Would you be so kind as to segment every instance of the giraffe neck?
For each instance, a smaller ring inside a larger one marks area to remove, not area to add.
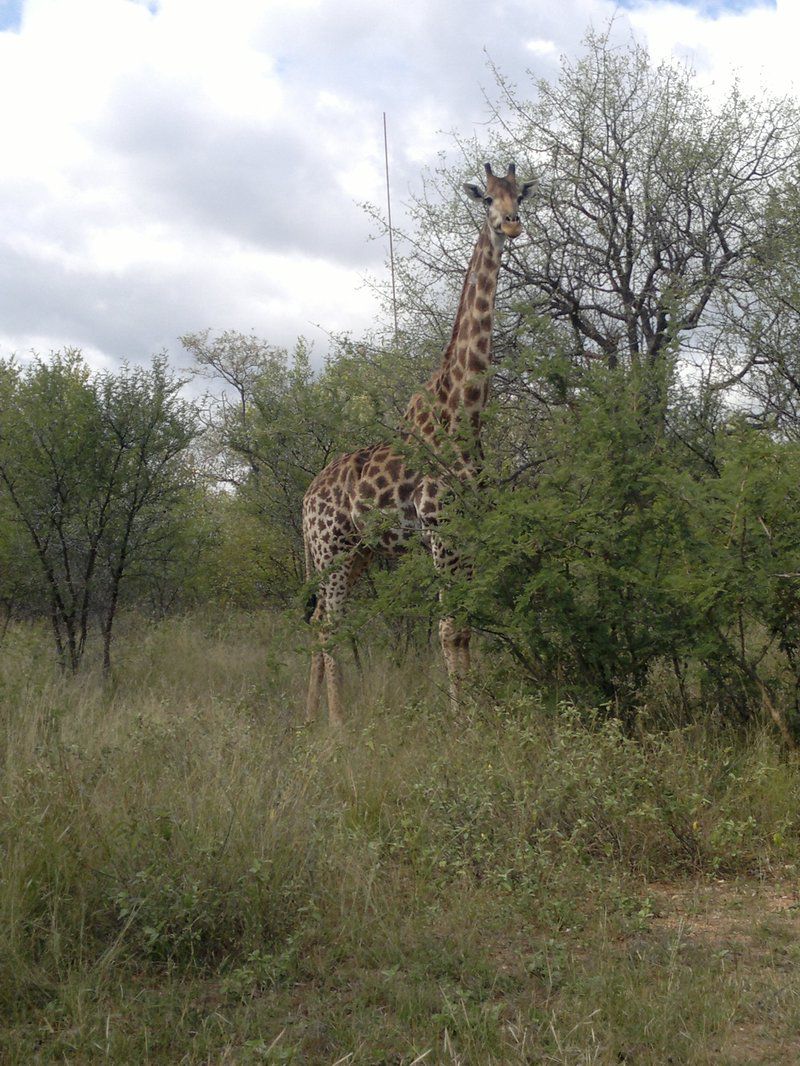
[[[450,341],[443,356],[442,370],[449,370],[456,383],[480,375],[485,375],[491,364],[491,346],[495,301],[501,256],[505,237],[494,230],[487,221],[483,226],[475,246],[466,274]]]
[[[481,453],[480,437],[482,412],[488,400],[493,316],[501,254],[505,238],[495,232],[487,222],[481,230],[468,267],[451,336],[440,365],[421,391],[412,397],[404,416],[408,435],[428,441],[434,450],[438,450],[437,435],[443,428],[449,435],[462,438],[464,447],[460,448],[465,465],[470,466]]]

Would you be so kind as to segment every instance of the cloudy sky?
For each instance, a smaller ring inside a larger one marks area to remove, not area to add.
[[[658,56],[673,54],[690,61],[713,92],[737,71],[749,90],[795,91],[800,0],[319,0],[0,0],[0,356],[79,345],[97,366],[141,361],[166,348],[181,365],[180,333],[208,328],[253,331],[274,343],[289,344],[301,333],[324,355],[328,331],[362,332],[373,324],[378,310],[365,277],[382,274],[387,251],[360,204],[385,200],[382,113],[388,114],[393,195],[397,214],[425,168],[449,143],[446,130],[482,134],[489,115],[482,90],[492,88],[486,54],[513,80],[556,75],[560,55],[576,53],[586,29],[617,17],[617,32],[630,30]]]

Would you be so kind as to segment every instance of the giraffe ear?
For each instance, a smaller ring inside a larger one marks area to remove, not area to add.
[[[526,181],[519,188],[519,200],[521,201],[528,198],[536,185],[536,182],[532,181]]]
[[[484,197],[484,194],[480,187],[474,184],[464,183],[463,188],[469,198],[478,201],[482,201]]]

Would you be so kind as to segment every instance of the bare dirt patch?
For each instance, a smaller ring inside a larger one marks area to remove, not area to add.
[[[762,923],[773,918],[786,923],[787,930],[793,928],[800,935],[800,883],[737,882],[716,880],[706,883],[681,884],[653,883],[647,887],[656,909],[654,922],[656,927],[667,929],[682,929],[687,936],[705,939],[710,945],[732,939],[742,944],[747,943]]]
[[[711,954],[722,961],[738,989],[737,1006],[727,1033],[713,1060],[733,1066],[796,1066],[800,1061],[800,885],[796,882],[729,882],[719,880],[688,885],[656,883],[648,887],[654,909],[653,932],[666,934],[688,950]]]

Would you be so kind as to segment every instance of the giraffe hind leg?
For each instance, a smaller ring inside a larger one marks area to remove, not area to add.
[[[306,721],[310,723],[316,716],[322,690],[323,678],[326,683],[329,721],[333,725],[341,725],[343,719],[342,712],[342,674],[340,665],[330,649],[325,629],[320,629],[317,635],[319,646],[312,653],[306,709]]]
[[[328,715],[331,726],[342,725],[343,717],[342,688],[342,671],[331,638],[336,619],[341,614],[347,593],[352,564],[348,559],[339,569],[328,575],[320,586],[317,604],[311,619],[316,631],[318,646],[312,654],[312,658],[307,705],[307,719],[313,718],[316,714],[324,677],[327,693]]]
[[[321,649],[316,649],[312,652],[310,673],[306,707],[306,721],[311,722],[316,716],[318,708],[325,669],[324,657]]]
[[[340,664],[329,648],[324,632],[319,632],[318,637],[320,646],[312,652],[310,675],[306,707],[306,721],[310,723],[316,716],[322,690],[323,678],[326,682],[328,709],[330,723],[337,726],[342,723],[342,676]]]
[[[320,587],[317,604],[311,620],[317,629],[319,648],[313,653],[307,707],[307,718],[315,716],[324,677],[327,690],[328,714],[331,725],[338,726],[343,722],[343,701],[342,696],[343,680],[342,671],[332,637],[338,619],[341,615],[349,592],[370,562],[371,553],[357,550],[343,560],[335,570],[327,576]],[[354,656],[360,671],[361,667],[357,649],[354,643]]]
[[[343,720],[342,690],[343,684],[342,670],[337,655],[328,640],[330,634],[342,612],[348,596],[360,577],[371,562],[372,553],[364,549],[356,549],[328,579],[325,586],[326,617],[322,632],[323,652],[327,687],[329,719],[332,725],[339,726]],[[360,673],[361,669],[356,643],[352,640],[354,655]]]

